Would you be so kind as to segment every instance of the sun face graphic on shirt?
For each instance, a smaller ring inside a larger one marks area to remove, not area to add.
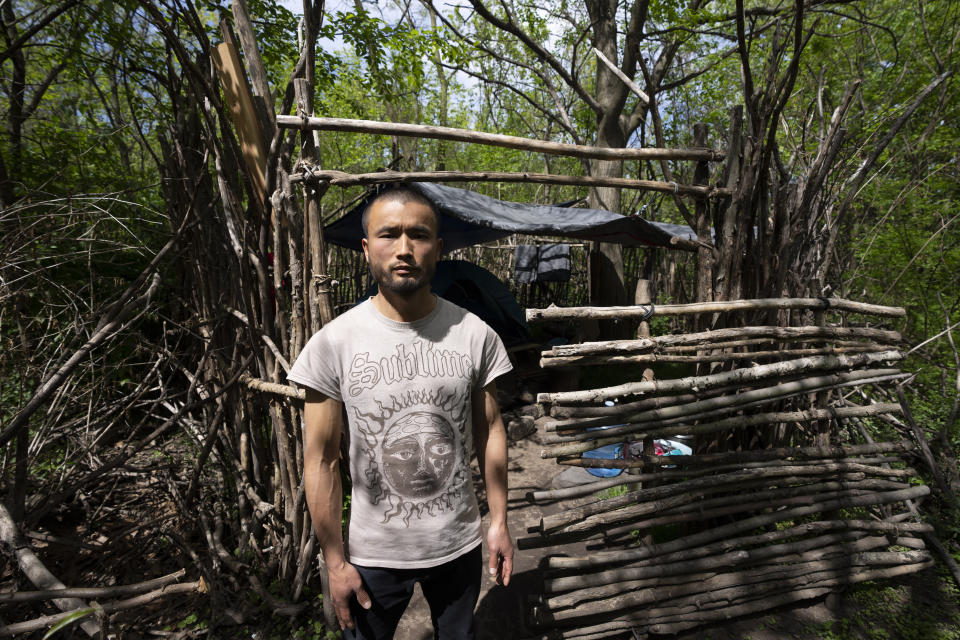
[[[433,497],[445,488],[451,476],[455,461],[455,438],[453,430],[448,421],[441,415],[426,411],[416,411],[403,416],[389,427],[384,438],[382,452],[382,461],[385,479],[397,493],[410,500],[421,500]]]
[[[373,505],[382,504],[384,508],[383,523],[399,518],[404,525],[408,525],[411,517],[426,518],[454,509],[462,498],[462,488],[469,472],[469,453],[465,436],[467,424],[468,396],[456,393],[440,391],[433,392],[411,391],[399,397],[390,396],[390,405],[380,403],[375,415],[354,410],[353,418],[364,440],[367,461],[364,474]]]

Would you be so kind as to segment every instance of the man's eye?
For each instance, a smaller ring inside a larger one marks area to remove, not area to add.
[[[443,443],[433,444],[430,448],[431,452],[435,455],[445,455],[451,451],[451,447],[447,444]]]

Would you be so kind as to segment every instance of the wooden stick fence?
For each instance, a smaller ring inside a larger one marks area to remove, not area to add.
[[[929,493],[928,487],[911,483],[916,474],[901,458],[918,450],[914,441],[830,445],[823,435],[839,434],[839,421],[901,413],[901,403],[878,403],[862,406],[828,400],[836,390],[890,384],[909,376],[891,365],[902,359],[898,332],[874,327],[831,326],[818,322],[817,326],[746,326],[687,334],[553,347],[542,354],[541,366],[588,366],[667,362],[717,363],[718,371],[675,379],[628,382],[604,388],[539,394],[543,412],[555,419],[547,422],[542,453],[563,465],[640,471],[580,486],[528,493],[528,500],[545,503],[566,499],[562,509],[528,524],[527,535],[517,540],[521,548],[554,547],[585,540],[608,548],[585,556],[549,556],[543,592],[531,613],[542,630],[557,638],[603,638],[625,634],[670,633],[827,594],[848,584],[908,574],[932,566],[922,538],[932,536],[931,526],[890,515],[891,506],[911,503]],[[839,299],[775,299],[677,305],[527,310],[528,321],[638,317],[788,310],[826,310],[887,318],[903,317],[904,310]],[[787,445],[748,450],[657,456],[644,451],[643,441],[721,433],[785,433]],[[635,545],[639,535],[667,525],[680,528],[680,536],[660,544]],[[606,445],[618,445],[619,456],[613,460],[588,457]],[[602,491],[620,488],[615,498]]]
[[[224,463],[240,477],[234,510],[241,514],[237,536],[243,549],[247,539],[273,549],[271,561],[285,593],[297,602],[307,581],[314,541],[309,520],[303,513],[302,444],[296,436],[301,421],[303,392],[282,383],[283,373],[296,358],[308,338],[333,317],[335,310],[353,302],[364,287],[366,268],[353,269],[330,257],[323,239],[320,203],[329,186],[422,180],[502,181],[631,188],[692,197],[705,204],[707,198],[725,198],[732,195],[731,184],[717,188],[700,179],[694,185],[680,185],[667,176],[664,181],[516,173],[398,172],[352,174],[312,170],[319,165],[317,130],[438,139],[586,159],[614,160],[691,160],[703,168],[708,162],[725,160],[727,154],[701,145],[693,149],[616,149],[567,144],[442,127],[314,117],[314,50],[320,12],[314,10],[305,18],[302,56],[286,89],[284,103],[273,106],[251,22],[241,3],[234,3],[234,23],[243,46],[243,61],[231,43],[215,56],[228,100],[241,145],[234,139],[228,127],[204,133],[217,167],[217,184],[225,215],[225,236],[210,246],[227,247],[242,257],[234,283],[239,283],[220,301],[201,295],[202,317],[215,318],[226,304],[240,324],[237,333],[214,332],[213,350],[252,352],[252,362],[233,359],[230,372],[244,371],[240,396],[220,406],[226,440],[212,438],[193,475],[198,479],[215,441],[236,454]],[[232,176],[218,151],[224,148],[240,152],[247,175]],[[284,609],[262,586],[262,574],[243,575],[276,612]],[[197,105],[220,103],[214,87],[204,81]],[[229,557],[205,520],[201,520],[212,550],[222,557]],[[705,248],[698,242],[678,238],[672,248],[694,250]],[[200,264],[221,265],[224,257],[200,251]],[[834,354],[851,355],[862,346],[833,344]],[[324,600],[328,627],[336,625],[328,592]],[[275,522],[263,528],[252,520],[268,513]],[[266,115],[275,109],[288,113],[295,97],[298,115]],[[241,562],[226,562],[231,573],[246,574]],[[300,129],[300,144],[291,144],[294,138],[279,129]],[[226,42],[232,42],[228,21],[220,22]],[[260,397],[254,394],[271,394],[270,402],[259,411]],[[270,269],[260,260],[270,252],[275,262]],[[256,97],[243,75],[247,63]],[[737,151],[727,162],[732,166],[742,161]],[[247,182],[254,186],[250,195],[238,190]],[[245,200],[250,219],[239,219]],[[206,382],[220,387],[216,374]],[[210,142],[222,135],[222,145]]]
[[[926,525],[889,514],[892,507],[927,495],[929,488],[909,484],[915,473],[898,457],[913,450],[913,443],[829,444],[830,427],[847,420],[900,413],[901,405],[836,406],[828,400],[839,389],[888,384],[906,376],[894,366],[901,359],[899,334],[886,328],[825,326],[824,312],[861,314],[887,321],[905,316],[905,310],[839,299],[785,298],[676,305],[529,309],[527,321],[614,319],[751,312],[786,318],[800,314],[774,312],[813,311],[817,326],[748,326],[686,335],[558,347],[542,353],[542,368],[671,363],[698,365],[698,375],[539,395],[538,400],[553,419],[543,453],[564,465],[621,468],[632,472],[592,486],[529,494],[533,500],[580,500],[561,512],[532,523],[520,547],[556,546],[575,541],[600,540],[608,549],[585,557],[549,558],[543,596],[531,612],[538,623],[558,637],[589,639],[621,634],[673,633],[715,621],[823,595],[846,584],[912,573],[932,564],[919,534],[932,534]],[[308,107],[299,116],[277,115],[278,128],[430,138],[587,159],[624,160],[692,160],[700,163],[723,160],[726,154],[710,149],[613,149],[566,144],[444,127],[311,117]],[[705,199],[728,197],[732,189],[707,186],[622,178],[498,172],[387,172],[354,174],[313,169],[316,158],[306,153],[301,174],[284,177],[286,192],[293,183],[325,187],[415,181],[490,181],[628,188]],[[767,447],[744,451],[698,451],[695,455],[658,457],[639,444],[677,437],[722,434]],[[661,525],[678,525],[683,533],[668,542],[623,548],[621,543]],[[278,362],[298,351],[303,340],[275,341],[264,331],[265,359]],[[301,399],[299,391],[272,381],[244,378],[247,389]],[[323,274],[319,217],[309,224],[313,270]],[[620,445],[622,459],[584,458],[592,449],[611,444]],[[627,485],[624,495],[606,500],[589,495],[594,488]],[[292,530],[306,530],[296,519]]]

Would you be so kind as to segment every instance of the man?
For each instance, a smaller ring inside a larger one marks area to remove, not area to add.
[[[306,387],[304,460],[306,500],[328,570],[332,603],[348,639],[391,638],[418,581],[428,602],[437,639],[473,638],[473,610],[478,599],[482,559],[480,516],[470,474],[471,445],[475,448],[486,488],[491,523],[487,533],[490,577],[506,586],[512,572],[513,548],[506,521],[506,435],[496,400],[495,378],[511,369],[499,336],[476,316],[430,293],[430,282],[442,248],[438,216],[430,202],[416,192],[405,188],[383,192],[369,203],[363,214],[363,249],[379,292],[328,324],[311,338],[287,377]],[[353,488],[347,552],[341,535],[342,490],[338,463],[343,407],[349,423],[350,468]]]

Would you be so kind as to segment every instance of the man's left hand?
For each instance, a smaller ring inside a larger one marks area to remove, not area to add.
[[[504,586],[508,585],[513,569],[513,563],[514,549],[507,525],[503,523],[502,525],[491,525],[487,533],[487,540],[489,551],[489,575],[496,583]]]

